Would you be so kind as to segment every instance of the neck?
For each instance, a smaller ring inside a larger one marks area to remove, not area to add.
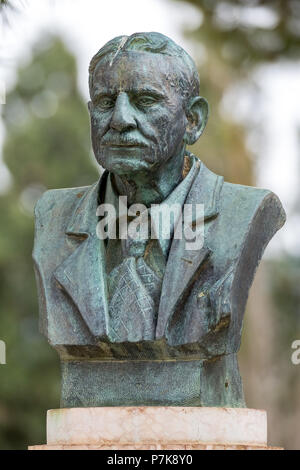
[[[178,153],[171,158],[162,166],[158,167],[155,171],[138,173],[123,175],[118,175],[114,174],[113,182],[119,195],[127,196],[128,205],[139,203],[149,207],[153,204],[159,204],[166,199],[176,186],[180,183],[183,178],[182,173],[184,161],[185,147],[183,147]]]

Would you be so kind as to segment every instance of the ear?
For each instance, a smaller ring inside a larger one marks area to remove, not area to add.
[[[203,132],[207,122],[209,113],[209,108],[207,100],[204,98],[199,96],[193,98],[189,103],[186,112],[186,114],[188,121],[184,138],[184,142],[189,145],[194,144],[199,138]]]

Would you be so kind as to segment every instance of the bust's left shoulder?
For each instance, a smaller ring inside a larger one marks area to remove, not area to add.
[[[279,228],[283,225],[286,219],[286,215],[280,200],[276,194],[267,189],[255,187],[224,182],[222,188],[220,196],[220,202],[221,208],[225,211],[235,212],[240,218],[247,215],[253,218],[258,218],[261,216],[266,216],[271,220],[276,219]]]
[[[277,226],[277,230],[283,225],[286,219],[286,215],[280,200],[276,194],[267,189],[226,182],[223,177],[215,173],[211,170],[197,157],[196,158],[199,162],[201,168],[198,181],[199,181],[198,190],[205,188],[202,192],[202,198],[204,201],[213,199],[213,203],[222,219],[227,224],[230,220],[234,224],[249,224],[252,220],[256,220],[262,217],[266,217]],[[209,192],[212,196],[208,196]]]

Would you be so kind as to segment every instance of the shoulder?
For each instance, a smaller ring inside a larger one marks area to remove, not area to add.
[[[49,212],[67,211],[69,212],[76,203],[87,193],[91,186],[85,186],[81,187],[71,188],[56,189],[52,189],[44,192],[37,202],[35,206],[35,217],[37,218],[41,217],[47,213],[49,217]]]
[[[283,207],[277,195],[267,189],[225,182],[222,176],[218,175],[205,166],[202,161],[199,176],[198,192],[201,191],[201,186],[205,188],[205,194],[203,194],[203,200],[210,203],[213,199],[213,204],[221,216],[221,218],[226,224],[229,220],[234,224],[240,225],[253,223],[260,218],[264,217],[278,229],[284,224],[286,217]],[[208,193],[212,193],[210,197]]]
[[[262,215],[270,220],[275,221],[279,228],[284,224],[286,217],[283,207],[277,195],[268,189],[261,188],[224,182],[221,194],[221,203],[224,210],[234,212],[241,218],[247,218],[249,217],[254,220],[258,218]]]

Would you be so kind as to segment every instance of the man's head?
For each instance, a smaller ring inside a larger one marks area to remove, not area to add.
[[[128,174],[156,169],[183,150],[185,144],[193,144],[200,136],[204,129],[208,114],[208,105],[204,98],[199,97],[199,76],[193,60],[182,48],[164,35],[153,33],[137,33],[130,36],[122,36],[109,41],[91,60],[89,71],[89,82],[91,101],[89,105],[91,120],[92,144],[97,161],[104,167],[118,174]]]

